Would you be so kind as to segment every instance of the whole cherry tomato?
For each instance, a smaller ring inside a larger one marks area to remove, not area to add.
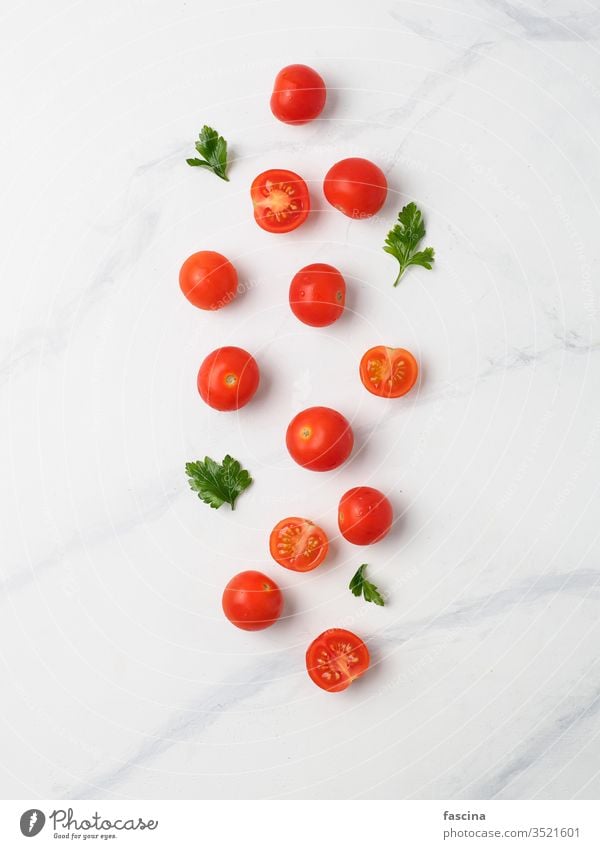
[[[200,366],[197,379],[198,391],[205,402],[215,409],[222,411],[230,411],[239,409],[249,402],[257,390],[259,383],[259,370],[255,359],[245,350],[232,346],[226,346],[215,350],[207,356]]]
[[[336,321],[343,312],[345,303],[346,285],[343,277],[337,269],[330,265],[323,263],[315,263],[306,266],[296,273],[292,280],[289,292],[289,301],[291,309],[299,320],[308,325],[316,327],[321,327],[329,325]]]
[[[350,218],[359,219],[370,217],[379,211],[385,202],[387,194],[387,180],[382,170],[371,161],[361,158],[349,158],[336,163],[326,174],[323,187],[325,196],[329,203]]]
[[[393,512],[391,504],[384,494],[378,490],[370,487],[356,487],[346,492],[340,500],[338,512],[338,522],[341,533],[346,540],[356,545],[367,545],[381,541],[388,533],[393,523]]]
[[[231,262],[225,256],[213,251],[200,251],[191,255],[183,264],[180,270],[179,277],[180,288],[188,300],[195,306],[205,310],[214,310],[219,309],[231,302],[237,294],[238,280],[237,272]]]
[[[302,64],[293,64],[283,68],[276,76],[270,104],[274,116],[283,122],[291,124],[301,124],[309,122],[318,116],[324,108],[326,100],[326,88],[323,79],[314,69]]]
[[[238,574],[231,579],[225,588],[222,599],[222,605],[225,615],[230,622],[240,629],[251,631],[262,630],[274,624],[281,614],[283,607],[283,595],[275,582],[261,572],[250,570]]]
[[[291,456],[300,466],[315,471],[330,471],[341,465],[350,455],[354,441],[351,426],[345,417],[331,408],[318,406],[309,408],[297,414],[289,424],[286,435],[286,445]]]

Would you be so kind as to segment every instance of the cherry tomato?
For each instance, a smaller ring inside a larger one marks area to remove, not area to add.
[[[332,166],[325,177],[323,186],[325,196],[329,203],[350,218],[359,219],[371,217],[383,206],[387,195],[387,180],[380,168],[368,160],[360,158],[347,158]]]
[[[195,306],[205,310],[216,310],[230,303],[235,297],[237,293],[238,279],[237,273],[231,262],[225,256],[213,251],[201,251],[191,255],[182,265],[179,275],[179,281],[181,289],[188,300]]]
[[[346,540],[356,545],[367,545],[380,541],[388,534],[393,522],[393,513],[391,504],[384,494],[378,490],[370,487],[356,487],[346,492],[340,500],[338,514],[338,522],[341,533]]]
[[[264,172],[257,176],[251,185],[251,196],[254,207],[254,217],[259,226],[268,232],[275,233],[287,233],[297,228],[306,220],[310,207],[310,199],[307,186],[303,179],[293,172],[285,170],[273,169]]]
[[[386,398],[396,398],[404,395],[409,392],[416,382],[418,375],[418,365],[413,355],[407,350],[400,348],[395,349],[383,346],[377,346],[367,351],[363,356],[360,363],[360,377],[365,388],[374,395]]]
[[[337,468],[348,458],[352,450],[354,440],[351,426],[345,417],[331,408],[319,406],[306,409],[295,416],[289,424],[286,435],[286,445],[291,456],[300,466],[315,471],[328,471]]]
[[[291,124],[302,124],[311,121],[321,113],[325,105],[326,99],[326,88],[323,79],[314,69],[302,64],[293,64],[283,68],[276,76],[270,103],[272,113],[280,121]]]
[[[262,630],[274,624],[280,616],[283,606],[283,594],[275,582],[261,572],[250,570],[238,574],[231,579],[225,588],[222,599],[222,606],[226,617],[236,626],[241,629],[251,631]]]
[[[271,555],[277,563],[284,567],[297,572],[305,572],[313,570],[323,562],[328,552],[328,540],[323,530],[308,520],[291,516],[279,522],[271,533],[269,543]]]
[[[366,672],[370,663],[370,658],[368,648],[361,639],[350,631],[338,628],[331,628],[319,635],[310,645],[306,654],[306,662],[308,674],[314,683],[321,688],[329,692],[339,692],[348,688],[352,682]]]
[[[215,350],[204,359],[198,372],[197,385],[200,395],[209,406],[221,411],[230,411],[239,409],[249,402],[257,390],[259,383],[259,370],[255,359],[246,351],[238,347],[226,346]]]
[[[298,319],[304,323],[316,327],[323,327],[331,324],[339,318],[344,310],[346,289],[344,278],[338,270],[332,266],[324,263],[315,263],[306,266],[299,271],[292,280],[289,292],[290,307]]]

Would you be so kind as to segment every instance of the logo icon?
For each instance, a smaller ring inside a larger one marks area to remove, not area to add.
[[[27,837],[33,837],[40,833],[45,824],[45,815],[40,809],[31,809],[24,812],[20,819],[20,828],[23,835]]]

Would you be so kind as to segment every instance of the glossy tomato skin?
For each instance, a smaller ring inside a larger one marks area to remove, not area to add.
[[[306,654],[306,664],[308,673],[312,681],[321,688],[329,692],[340,692],[348,688],[355,680],[366,672],[370,663],[370,656],[366,645],[357,635],[344,629],[336,628],[331,628],[319,635],[310,645]]]
[[[325,196],[329,203],[350,218],[359,219],[371,217],[379,211],[385,202],[387,194],[387,180],[382,170],[369,160],[354,157],[342,160],[334,165],[325,176],[323,188]]]
[[[283,595],[277,584],[267,576],[258,571],[250,570],[238,574],[231,579],[225,588],[222,599],[222,606],[226,617],[238,628],[249,631],[262,630],[274,624],[280,616],[283,608]]]
[[[297,414],[289,424],[286,435],[286,444],[291,457],[300,465],[307,469],[320,472],[333,470],[342,464],[349,456],[352,450],[354,439],[350,424],[342,414],[330,408],[318,406],[309,408]]]
[[[310,198],[307,185],[303,179],[295,173],[284,169],[271,169],[258,175],[254,180],[251,187],[251,195],[255,220],[260,227],[270,233],[287,233],[299,227],[306,219],[310,210]]]
[[[322,529],[309,520],[296,517],[289,517],[279,522],[270,534],[269,546],[271,555],[278,564],[293,571],[302,572],[310,571],[318,567],[326,558],[328,551],[328,540]]]
[[[407,394],[414,386],[418,378],[419,370],[415,357],[406,349],[377,346],[368,350],[361,359],[359,370],[362,383],[369,392],[380,397],[389,398],[396,398]]]
[[[344,310],[346,291],[346,286],[344,278],[338,270],[332,266],[325,263],[314,263],[306,266],[296,273],[291,283],[289,293],[289,301],[291,309],[298,319],[308,325],[315,327],[327,326],[335,322],[342,314]]]
[[[207,356],[200,366],[197,379],[198,390],[203,400],[210,406],[220,411],[231,411],[239,409],[249,402],[258,388],[260,377],[257,363],[247,351],[233,346],[227,346],[215,350]]]
[[[391,504],[384,494],[378,490],[370,487],[356,487],[346,492],[340,500],[338,514],[338,522],[341,534],[348,541],[356,545],[367,545],[375,543],[381,540],[388,534],[393,522],[393,512]]]
[[[206,310],[217,310],[228,304],[235,298],[238,288],[238,278],[236,270],[231,262],[225,256],[213,251],[200,251],[187,258],[180,269],[179,278],[180,287],[184,295],[194,306]]]
[[[301,64],[293,64],[283,68],[276,76],[273,91],[270,102],[271,111],[278,120],[290,124],[304,124],[316,118],[323,110],[326,100],[326,86],[321,76],[311,67]]]

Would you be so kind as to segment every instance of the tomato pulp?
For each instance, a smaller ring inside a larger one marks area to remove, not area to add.
[[[342,160],[334,165],[326,174],[323,186],[325,196],[329,203],[347,216],[356,219],[369,218],[379,211],[385,202],[387,194],[387,180],[382,170],[369,160],[354,157]]]
[[[338,270],[332,266],[324,263],[315,263],[306,266],[296,273],[291,283],[289,293],[289,301],[291,309],[299,320],[308,325],[316,327],[321,327],[329,325],[336,321],[342,314],[344,310],[346,291],[346,286],[344,278]]]
[[[393,512],[391,504],[384,494],[378,490],[370,487],[356,487],[346,492],[340,500],[338,512],[338,522],[341,533],[346,540],[356,545],[368,545],[380,541],[388,534],[393,522]]]
[[[251,186],[251,196],[253,204],[255,220],[260,227],[268,232],[275,233],[287,233],[297,228],[306,220],[310,207],[310,199],[308,189],[304,180],[294,172],[278,169],[272,169],[262,173],[256,177]]]
[[[353,633],[344,629],[336,628],[331,628],[319,635],[310,645],[306,654],[306,664],[308,673],[313,682],[323,689],[329,692],[339,692],[348,688],[352,682],[362,675],[368,669],[370,662],[369,652],[363,641]]]
[[[179,278],[180,287],[184,295],[194,306],[206,310],[214,310],[219,309],[231,302],[237,294],[238,280],[237,273],[232,263],[225,256],[213,251],[200,251],[187,258],[180,269]]]
[[[310,521],[305,519],[294,517],[289,517],[279,522],[270,534],[269,546],[271,555],[278,564],[293,571],[302,572],[311,571],[317,567],[325,560],[328,550],[328,540],[322,529]]]
[[[341,465],[349,456],[352,450],[354,439],[350,424],[342,414],[330,408],[318,406],[309,408],[297,414],[289,424],[286,435],[286,445],[291,456],[300,466],[313,471],[330,471]]]
[[[238,574],[231,579],[225,588],[222,599],[222,605],[225,615],[230,622],[240,629],[251,631],[262,630],[274,624],[281,614],[283,607],[283,596],[277,584],[267,576],[257,571],[250,570]]]
[[[198,391],[205,402],[215,409],[222,411],[231,411],[239,409],[249,402],[254,395],[259,385],[259,371],[257,363],[247,351],[233,346],[227,346],[215,350],[205,358],[200,367],[197,379]]]
[[[326,88],[322,77],[311,67],[301,64],[293,64],[283,68],[276,76],[270,103],[272,113],[280,121],[291,124],[302,124],[311,121],[321,113],[325,105],[326,99]]]
[[[404,395],[410,391],[416,383],[419,371],[417,361],[407,349],[378,346],[367,351],[362,357],[359,370],[362,383],[369,392],[380,397],[389,398],[396,398]]]

